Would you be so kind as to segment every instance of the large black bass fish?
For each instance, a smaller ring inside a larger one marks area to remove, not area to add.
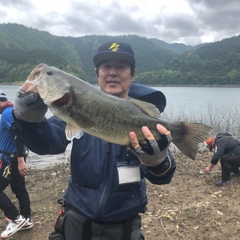
[[[54,67],[47,66],[46,64],[41,64],[34,68],[21,88],[27,92],[38,92],[45,103],[53,114],[67,123],[66,130],[66,137],[70,140],[78,136],[82,131],[112,143],[129,146],[130,145],[129,134],[132,131],[136,133],[139,142],[145,143],[144,137],[141,131],[142,126],[147,126],[153,134],[157,141],[162,137],[157,130],[155,125],[160,124],[167,128],[171,132],[172,138],[172,142],[187,156],[192,159],[196,158],[199,143],[203,142],[209,135],[211,128],[204,124],[189,122],[171,122],[160,119],[160,111],[152,104],[134,99],[123,99],[107,94],[90,84],[76,77]]]

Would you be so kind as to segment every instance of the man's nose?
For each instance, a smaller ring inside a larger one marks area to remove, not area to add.
[[[115,67],[111,67],[109,71],[109,75],[117,75],[117,69]]]

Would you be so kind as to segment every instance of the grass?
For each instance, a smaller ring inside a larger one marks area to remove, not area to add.
[[[236,108],[224,108],[220,106],[213,106],[209,104],[206,109],[206,112],[197,112],[197,111],[193,114],[189,114],[182,112],[184,111],[178,112],[174,112],[174,109],[169,108],[169,109],[162,114],[162,118],[168,121],[185,121],[202,123],[211,126],[213,130],[212,134],[215,135],[220,132],[228,132],[232,134],[236,138],[240,139],[240,108],[234,107]]]

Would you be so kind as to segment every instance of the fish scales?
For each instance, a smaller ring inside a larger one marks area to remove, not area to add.
[[[130,131],[134,131],[137,134],[139,141],[145,141],[141,131],[142,126],[148,125],[154,135],[158,139],[160,139],[160,135],[156,129],[156,125],[162,121],[142,113],[144,112],[127,100],[118,98],[104,93],[94,88],[89,94],[87,90],[88,86],[78,86],[74,84],[69,88],[72,96],[72,102],[71,107],[66,108],[66,113],[64,114],[70,117],[65,121],[71,121],[75,122],[77,126],[81,126],[81,129],[89,133],[93,133],[99,137],[107,141],[123,145],[129,145],[130,143],[128,135]],[[58,115],[54,108],[50,106],[50,110],[56,115]],[[79,93],[76,96],[75,92]],[[88,101],[90,97],[91,101]]]

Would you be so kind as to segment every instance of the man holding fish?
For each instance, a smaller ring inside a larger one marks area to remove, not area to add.
[[[133,82],[136,72],[134,54],[130,45],[122,42],[112,42],[101,44],[93,59],[100,90],[73,76],[57,69],[41,64],[33,70],[17,95],[14,107],[14,119],[15,132],[29,149],[38,154],[58,154],[64,152],[68,144],[72,141],[71,164],[71,175],[65,195],[68,211],[60,221],[59,230],[66,240],[89,240],[93,239],[110,240],[139,240],[144,238],[141,228],[141,218],[139,214],[145,212],[148,201],[146,193],[146,177],[152,184],[168,184],[172,179],[176,166],[173,158],[168,148],[172,140],[170,131],[176,133],[175,141],[193,160],[196,155],[196,149],[189,149],[186,143],[182,143],[178,133],[185,134],[182,127],[186,130],[186,135],[191,134],[190,127],[180,123],[176,125],[162,125],[159,118],[166,105],[165,96],[160,92]],[[194,135],[193,143],[205,139],[208,127],[197,126],[202,129],[198,131],[194,128],[195,135],[200,135],[200,139]],[[48,119],[44,118],[48,107],[55,116]],[[165,126],[170,126],[168,131]],[[150,131],[150,121],[152,123]]]

